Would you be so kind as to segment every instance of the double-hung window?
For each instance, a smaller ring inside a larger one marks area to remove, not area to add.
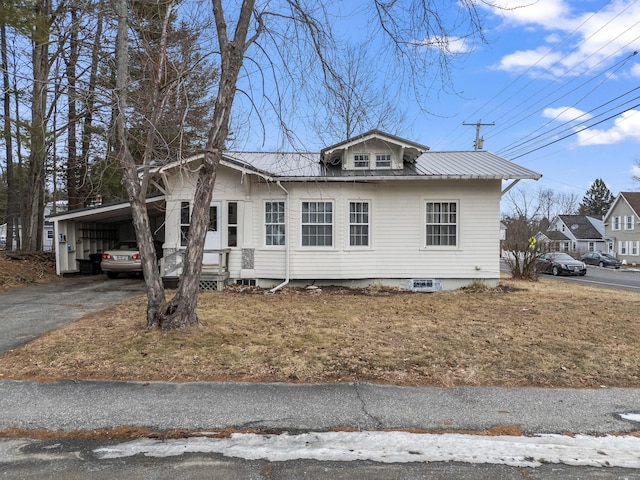
[[[320,246],[329,247],[333,246],[333,203],[324,201],[312,201],[308,202],[304,201],[302,205],[302,246]]]
[[[389,154],[376,154],[376,168],[391,168],[391,155]]]
[[[624,227],[623,225],[624,230],[634,230],[634,216],[632,215],[628,216],[625,216],[624,219]]]
[[[285,201],[269,201],[265,203],[265,244],[268,246],[285,246],[285,230],[286,226],[285,221]]]
[[[189,202],[183,201],[180,207],[180,246],[187,246],[187,239],[189,231],[190,223],[190,206]]]
[[[349,217],[350,239],[350,246],[369,246],[369,202],[355,201],[350,203]]]
[[[631,245],[630,250],[631,250],[630,254],[634,256],[636,256],[640,255],[640,241],[630,241]]]
[[[227,229],[227,243],[229,247],[236,247],[238,244],[238,202],[228,202]]]
[[[426,246],[456,246],[458,233],[458,206],[457,202],[426,202]]]
[[[628,255],[628,241],[620,241],[619,244],[619,254],[622,255]]]
[[[354,155],[354,168],[369,168],[370,164],[369,158],[369,154],[365,153],[359,153]]]
[[[620,230],[621,228],[621,217],[619,216],[615,216],[612,220],[612,230]]]

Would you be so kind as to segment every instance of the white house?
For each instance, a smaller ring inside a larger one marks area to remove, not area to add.
[[[214,281],[254,284],[266,287],[315,283],[359,286],[373,284],[435,289],[455,289],[478,279],[494,285],[499,279],[500,202],[503,180],[539,179],[541,175],[486,151],[456,152],[429,152],[428,147],[374,130],[316,153],[226,152],[219,167],[210,208],[210,225],[205,244],[205,269],[214,273]],[[202,159],[200,155],[159,167],[155,170],[156,182],[165,197],[150,200],[164,252],[162,268],[164,277],[179,276],[198,170]],[[94,252],[94,245],[106,248],[109,242],[122,237],[126,226],[122,221],[112,222],[107,214],[99,218],[101,207],[90,212],[62,215],[56,221],[60,273],[72,267],[82,245],[82,255]],[[109,232],[109,240],[91,242],[87,237],[99,231]],[[127,205],[120,205],[120,211],[123,215]]]
[[[594,217],[582,215],[558,215],[551,222],[546,232],[537,234],[538,240],[549,244],[551,250],[556,250],[574,254],[578,256],[588,252],[607,252],[607,245],[604,238],[605,231],[603,221]]]
[[[608,252],[617,256],[620,260],[629,264],[636,264],[640,262],[640,192],[621,192],[615,199],[604,218],[605,234],[608,244]]]

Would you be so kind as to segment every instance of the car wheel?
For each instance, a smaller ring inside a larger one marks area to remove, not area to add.
[[[581,271],[580,276],[585,276],[586,275],[586,271],[582,272]]]
[[[604,266],[604,262],[600,261],[599,263],[599,267],[603,268]]]
[[[559,274],[559,270],[557,266],[553,266],[552,271],[552,273],[554,276],[558,276]]]
[[[107,272],[107,277],[110,279],[116,279],[118,277],[118,273],[116,272]]]

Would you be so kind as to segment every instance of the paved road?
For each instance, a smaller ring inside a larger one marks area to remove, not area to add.
[[[23,345],[49,331],[65,325],[91,312],[98,311],[135,296],[144,294],[145,288],[143,280],[135,277],[107,281],[105,274],[96,276],[81,276],[66,278],[59,282],[18,289],[0,294],[0,354]]]

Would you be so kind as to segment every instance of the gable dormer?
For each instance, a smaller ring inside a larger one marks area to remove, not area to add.
[[[342,170],[402,170],[405,163],[414,163],[419,156],[430,148],[377,130],[372,130],[351,139],[326,148],[321,151],[321,160],[326,165],[340,166]]]

